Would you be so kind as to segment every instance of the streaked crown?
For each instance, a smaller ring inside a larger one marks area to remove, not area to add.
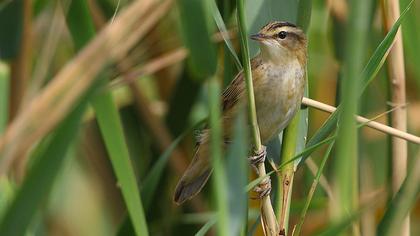
[[[280,21],[273,21],[262,27],[258,34],[252,35],[251,38],[260,42],[262,47],[262,51],[271,54],[276,53],[276,51],[282,51],[284,56],[296,55],[301,61],[306,60],[307,43],[307,39],[304,33],[300,28],[293,24],[288,22]],[[276,57],[279,55],[272,55]]]

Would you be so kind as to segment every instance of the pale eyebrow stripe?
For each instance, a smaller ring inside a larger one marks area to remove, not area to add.
[[[289,26],[288,27],[296,28],[296,25],[293,24],[288,22],[276,22],[278,23],[274,23],[267,29],[271,30],[279,27]]]

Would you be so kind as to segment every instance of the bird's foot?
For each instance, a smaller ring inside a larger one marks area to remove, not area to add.
[[[257,197],[252,198],[254,199],[261,199],[270,194],[272,188],[271,187],[271,181],[269,177],[267,177],[256,186],[253,190],[256,194],[257,192]]]
[[[266,162],[265,161],[267,153],[266,148],[265,146],[262,146],[261,150],[255,151],[254,150],[254,155],[248,158],[248,161],[249,159],[251,165],[256,171],[258,173],[257,165],[260,163]]]
[[[271,181],[269,177],[267,177],[258,184],[253,190],[253,191],[257,193],[257,197],[253,198],[256,199],[261,199],[270,194],[271,190]],[[251,165],[255,170],[258,175],[259,173],[257,166],[257,165],[261,163],[264,163],[266,158],[267,153],[266,148],[267,147],[263,146],[262,147],[259,151],[255,151],[253,156],[249,157],[248,160],[249,160]]]

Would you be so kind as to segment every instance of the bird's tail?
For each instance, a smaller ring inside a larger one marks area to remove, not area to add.
[[[180,204],[190,199],[200,192],[203,187],[208,180],[212,172],[212,169],[209,156],[209,144],[207,140],[204,140],[197,148],[193,159],[189,166],[178,183],[174,195],[174,199],[175,203]]]

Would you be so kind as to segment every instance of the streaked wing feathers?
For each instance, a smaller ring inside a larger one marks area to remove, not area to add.
[[[223,112],[225,112],[229,110],[233,107],[234,107],[244,94],[245,92],[246,87],[244,75],[243,71],[240,71],[235,78],[229,85],[222,94]],[[254,78],[257,73],[258,75],[257,69],[261,64],[262,63],[261,58],[257,56],[251,60],[251,68],[253,75],[254,84],[257,78]]]

